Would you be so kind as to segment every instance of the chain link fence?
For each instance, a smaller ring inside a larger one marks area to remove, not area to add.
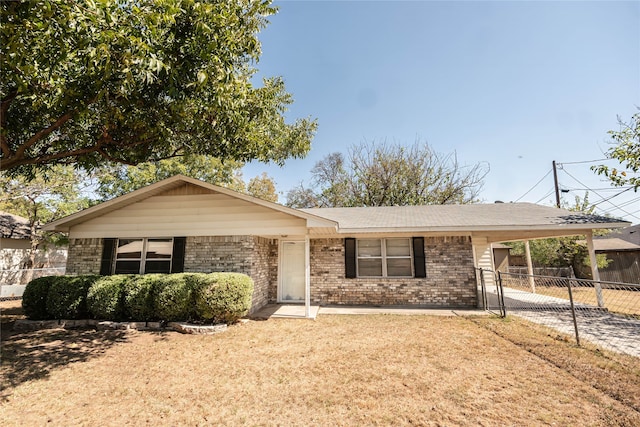
[[[497,274],[482,269],[478,275],[483,290],[482,295],[485,308],[502,316],[512,314],[549,327],[573,337],[578,345],[584,340],[603,348],[640,357],[640,284],[627,284],[623,283],[577,279],[572,277],[560,277],[497,272]],[[488,286],[485,279],[487,273],[495,275],[495,285]]]

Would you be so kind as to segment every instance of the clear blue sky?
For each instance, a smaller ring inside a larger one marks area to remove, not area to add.
[[[346,152],[348,146],[365,141],[387,141],[412,144],[418,137],[442,153],[456,152],[461,163],[489,162],[491,169],[481,196],[484,202],[516,201],[551,169],[552,159],[562,163],[601,159],[608,146],[608,130],[617,128],[617,116],[628,120],[640,104],[640,2],[550,1],[474,1],[470,2],[398,1],[277,1],[280,10],[260,36],[263,54],[257,66],[263,76],[282,76],[295,101],[287,116],[291,119],[310,116],[318,119],[319,127],[310,152],[304,160],[289,160],[284,168],[255,162],[244,167],[245,180],[264,171],[275,179],[282,203],[288,190],[301,182],[310,185],[310,170],[316,162],[331,152]],[[590,194],[591,203],[614,195],[621,190],[608,190],[609,184],[591,172],[588,163],[565,165],[558,175],[561,186],[572,191],[563,196],[569,200],[584,195],[583,187],[602,189]],[[629,191],[610,200],[632,215],[628,215],[604,201],[597,206],[601,210],[636,223],[640,222],[640,194]],[[521,200],[553,205],[551,174]]]

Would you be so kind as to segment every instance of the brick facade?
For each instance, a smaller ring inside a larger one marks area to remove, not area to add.
[[[99,238],[77,238],[70,239],[66,267],[66,274],[72,275],[99,274],[101,261],[103,243],[103,239]]]
[[[254,280],[254,291],[251,312],[255,311],[269,302],[272,284],[276,282],[277,262],[277,242],[273,240],[255,236],[208,236],[204,237],[188,237],[186,241],[184,272],[233,272],[246,274]]]
[[[427,277],[423,279],[389,278],[363,278],[345,279],[344,239],[311,239],[311,300],[313,304],[374,305],[410,305],[454,307],[475,307],[477,295],[472,246],[470,237],[425,237],[425,256]]]
[[[471,237],[424,237],[427,278],[422,279],[404,278],[367,278],[345,279],[344,238],[314,239],[310,240],[311,270],[311,304],[374,305],[410,305],[454,307],[476,307],[477,296]],[[270,302],[276,302],[278,281],[278,241],[255,236],[206,236],[202,237],[188,237],[186,241],[184,272],[235,272],[247,274],[254,280],[254,292],[251,312]],[[102,250],[102,238],[71,239],[67,264],[67,274],[98,274],[100,270],[100,261]]]

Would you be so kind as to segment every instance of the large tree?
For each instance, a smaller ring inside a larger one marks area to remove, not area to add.
[[[29,256],[23,268],[33,268],[37,249],[43,242],[49,242],[57,244],[66,243],[66,238],[60,234],[43,232],[41,225],[76,212],[89,206],[90,201],[86,195],[86,189],[82,185],[83,180],[76,170],[68,166],[55,166],[50,171],[38,172],[33,178],[27,178],[23,176],[10,177],[6,176],[0,177],[0,211],[4,211],[27,218],[29,223],[31,244]]]
[[[155,162],[147,162],[132,166],[117,164],[112,164],[101,167],[95,171],[95,192],[99,197],[99,201],[104,201],[130,192],[170,177],[179,174],[248,194],[269,201],[277,202],[278,197],[274,180],[265,173],[250,179],[248,183],[244,182],[241,168],[245,165],[241,162],[235,161],[223,162],[216,158],[199,155],[184,156],[186,157],[166,159]]]
[[[621,164],[622,168],[611,167],[604,165],[591,167],[596,173],[607,177],[613,185],[618,186],[631,185],[636,192],[640,187],[640,112],[634,114],[629,122],[625,122],[618,117],[619,126],[619,130],[608,132],[611,137],[613,146],[606,153],[608,158],[617,160]]]
[[[250,179],[247,185],[246,192],[254,197],[256,197],[266,201],[270,201],[276,203],[278,202],[278,196],[275,181],[264,172],[260,175]]]
[[[266,78],[259,88],[251,82],[260,53],[259,32],[267,23],[266,17],[277,10],[266,0],[197,1],[193,0],[27,0],[0,2],[1,41],[0,46],[0,169],[15,174],[30,174],[54,164],[74,164],[89,170],[107,161],[133,164],[190,154],[206,154],[225,160],[249,161],[254,159],[281,163],[289,157],[300,157],[308,152],[316,124],[314,120],[301,119],[292,124],[285,123],[284,112],[293,99],[285,90],[282,78]]]
[[[427,144],[418,141],[412,145],[364,143],[350,147],[347,159],[340,153],[333,153],[318,162],[312,170],[313,182],[312,189],[296,188],[287,194],[287,204],[294,207],[308,207],[312,206],[329,207],[452,204],[462,204],[476,202],[488,169],[488,164],[461,165],[458,161],[455,152],[450,154],[440,154]]]
[[[245,190],[245,185],[241,175],[242,162],[234,161],[222,162],[218,159],[210,156],[192,155],[178,158],[166,159],[155,162],[144,162],[132,167],[119,164],[111,164],[100,167],[95,174],[97,183],[96,192],[102,201],[117,197],[175,175],[180,174],[213,184],[219,185],[241,192]]]

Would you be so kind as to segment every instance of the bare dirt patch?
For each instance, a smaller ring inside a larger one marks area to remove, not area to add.
[[[361,424],[476,425],[640,425],[640,413],[554,365],[467,319],[452,317],[370,315],[366,316],[321,316],[315,321],[283,319],[250,322],[214,336],[196,336],[173,333],[129,332],[119,336],[93,331],[65,331],[18,334],[3,343],[2,377],[4,400],[0,405],[0,416],[4,425],[279,425],[357,425]],[[40,374],[30,376],[19,373],[32,359],[40,364]],[[56,352],[71,353],[76,347],[81,355],[78,359],[57,357]]]

